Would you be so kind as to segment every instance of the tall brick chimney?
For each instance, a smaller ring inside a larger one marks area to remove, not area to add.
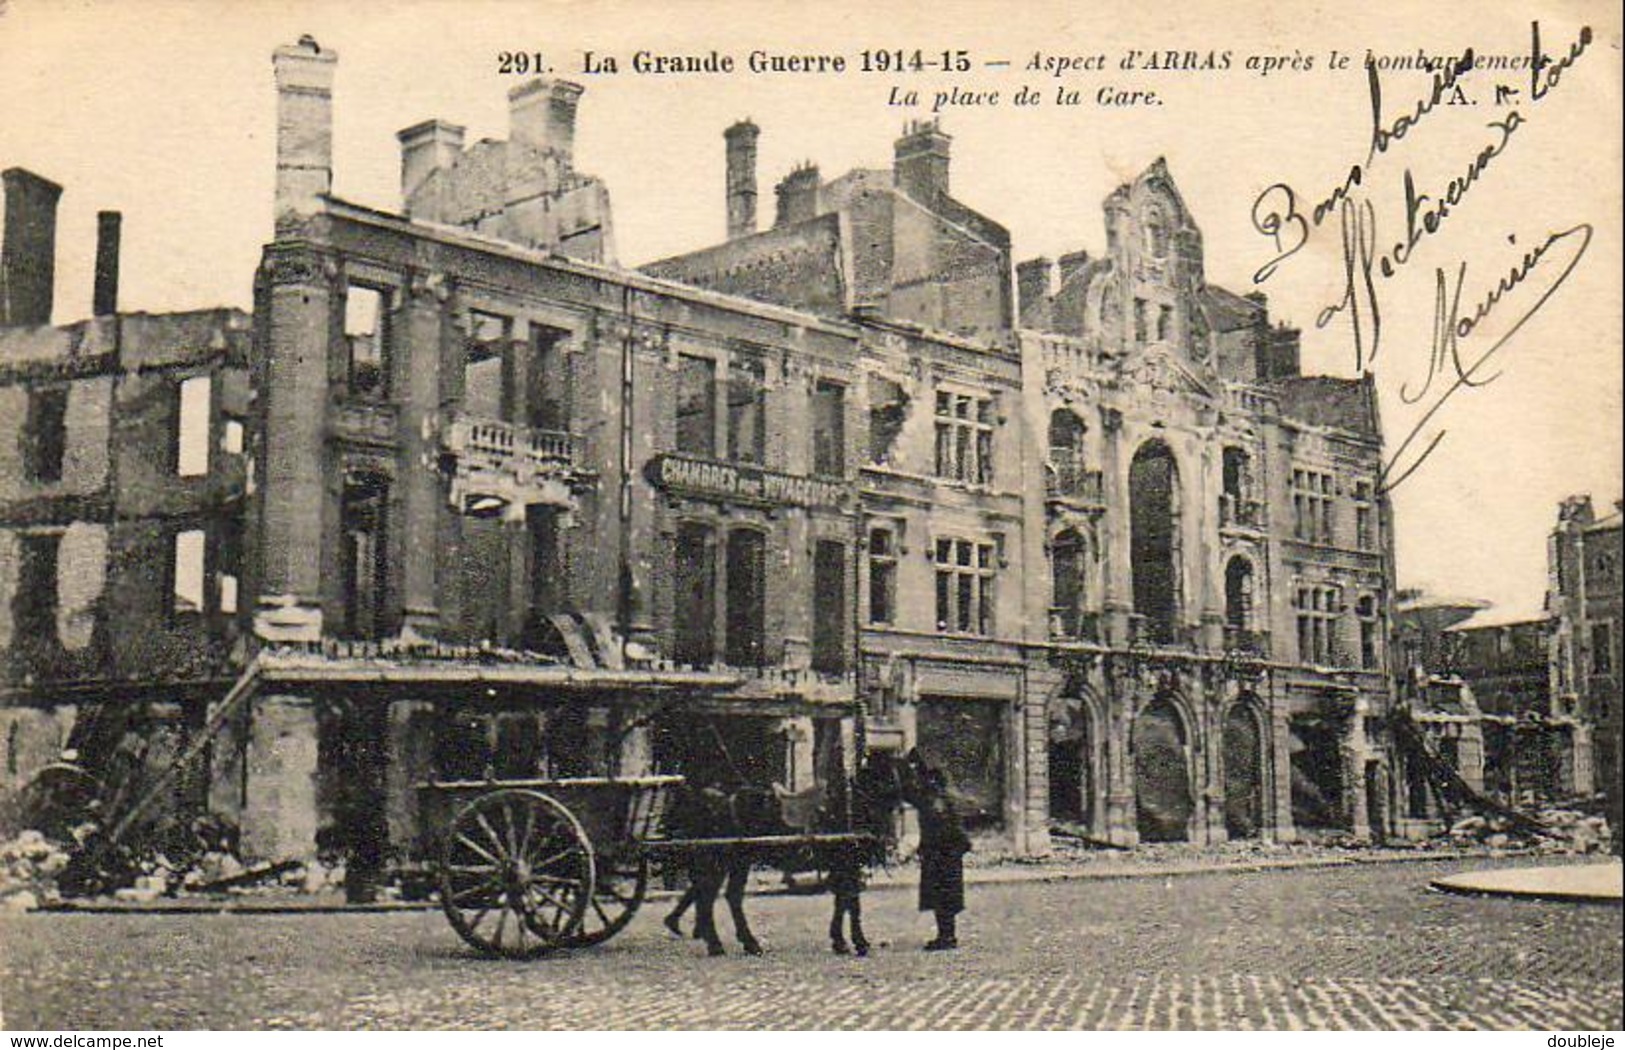
[[[1054,271],[1053,261],[1046,257],[1039,257],[1018,263],[1015,268],[1017,289],[1018,315],[1023,326],[1048,328],[1050,316],[1049,304]]]
[[[736,123],[725,130],[726,166],[727,237],[731,240],[750,235],[757,230],[757,141],[760,128],[747,119]]]
[[[401,150],[401,174],[403,202],[409,202],[411,197],[435,171],[449,167],[462,152],[466,128],[436,119],[430,119],[397,132]]]
[[[121,246],[121,214],[116,211],[98,211],[98,218],[93,297],[93,315],[98,317],[112,315],[118,312],[120,250]]]
[[[777,208],[775,225],[779,226],[801,222],[813,218],[818,214],[821,180],[818,167],[807,161],[794,169],[776,186]]]
[[[540,149],[551,150],[560,155],[566,169],[573,167],[573,147],[577,109],[583,89],[581,85],[571,82],[538,78],[511,89],[509,93],[510,119],[510,140]]]
[[[949,166],[951,137],[941,131],[938,122],[934,120],[909,121],[894,147],[894,179],[897,186],[910,196],[922,202],[928,202],[949,191]]]
[[[321,196],[331,191],[332,173],[331,96],[338,53],[322,49],[308,34],[296,44],[278,47],[272,56],[278,95],[277,172],[275,195],[275,219],[309,216],[322,210]]]
[[[0,248],[0,325],[50,325],[54,299],[56,215],[62,187],[25,169],[11,168],[0,174],[5,200],[5,227],[3,244]]]

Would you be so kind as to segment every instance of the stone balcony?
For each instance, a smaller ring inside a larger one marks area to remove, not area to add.
[[[1224,626],[1223,643],[1225,651],[1232,654],[1261,657],[1269,654],[1270,649],[1268,633],[1230,625]]]
[[[1236,529],[1263,530],[1267,524],[1267,515],[1265,506],[1261,501],[1237,497],[1229,492],[1220,495],[1219,508],[1219,522],[1221,528]]]
[[[493,419],[458,415],[451,420],[444,437],[444,452],[451,469],[450,501],[463,513],[483,517],[502,516],[521,521],[526,506],[538,504],[572,509],[575,503],[572,487],[583,478],[577,439],[569,433],[531,428]]]
[[[1103,474],[1100,470],[1093,470],[1064,461],[1052,462],[1046,474],[1046,496],[1048,501],[1086,509],[1104,509],[1105,505]]]

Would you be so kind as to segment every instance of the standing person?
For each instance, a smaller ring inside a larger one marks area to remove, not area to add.
[[[951,802],[945,774],[925,764],[916,751],[911,754],[918,786],[917,796],[914,800],[920,823],[920,843],[918,851],[920,866],[919,910],[934,912],[938,936],[924,946],[928,952],[957,949],[956,916],[964,910],[963,856],[972,848]]]

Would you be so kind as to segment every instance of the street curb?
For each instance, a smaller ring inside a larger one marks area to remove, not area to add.
[[[1619,865],[1605,862],[1598,864],[1537,868],[1493,869],[1462,873],[1430,880],[1430,888],[1438,892],[1469,896],[1622,906]],[[1600,889],[1586,884],[1588,877],[1605,868],[1611,870],[1614,876],[1609,885]]]
[[[965,874],[968,885],[1055,884],[1069,882],[1169,878],[1230,873],[1253,873],[1437,861],[1530,858],[1541,854],[1482,849],[1386,854],[1375,856],[1345,856],[1263,859],[1253,861],[1155,865],[1114,868],[1085,866],[1046,871],[1042,865],[1014,866],[1015,870],[968,868]],[[31,909],[24,913],[62,914],[214,915],[225,914],[293,915],[314,914],[377,914],[439,910],[433,901],[401,901],[352,904],[241,899],[167,900],[140,903],[67,901]],[[902,878],[874,880],[867,887],[868,893],[917,889],[917,875]],[[812,894],[776,888],[752,891],[752,896],[795,896]],[[677,896],[675,891],[651,890],[645,899],[658,900]]]

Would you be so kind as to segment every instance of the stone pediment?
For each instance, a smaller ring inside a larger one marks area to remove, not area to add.
[[[1155,397],[1198,397],[1210,400],[1216,397],[1216,391],[1209,378],[1202,376],[1168,346],[1153,345],[1126,356],[1118,370],[1118,385],[1127,389],[1143,391]]]

